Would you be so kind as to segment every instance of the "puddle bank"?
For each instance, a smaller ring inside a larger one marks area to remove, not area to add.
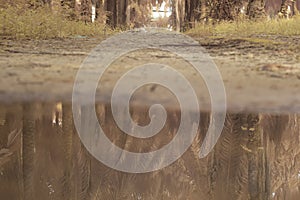
[[[190,148],[173,164],[158,171],[141,174],[133,174],[116,171],[106,166],[91,156],[80,141],[74,126],[71,104],[51,103],[32,103],[7,105],[1,104],[0,110],[0,196],[4,199],[169,199],[237,199],[297,199],[300,194],[300,114],[233,113],[226,114],[225,125],[221,136],[213,150],[206,158],[199,159],[198,154],[210,121],[209,113],[202,113],[196,138]],[[108,138],[116,145],[123,149],[134,152],[147,152],[159,149],[170,142],[176,133],[179,125],[180,112],[173,110],[168,110],[167,114],[168,118],[164,127],[160,133],[148,139],[138,139],[122,133],[113,120],[110,107],[99,102],[96,106],[98,119]],[[146,108],[140,107],[131,107],[132,118],[140,125],[146,125],[150,122]],[[85,123],[84,113],[86,108],[82,107],[81,111],[82,115],[81,122]]]

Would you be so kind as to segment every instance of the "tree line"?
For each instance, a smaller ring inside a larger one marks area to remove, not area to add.
[[[268,16],[288,17],[297,14],[300,6],[300,0],[20,0],[14,1],[10,0],[6,2],[13,4],[16,2],[22,3],[31,9],[37,8],[45,5],[49,7],[54,11],[59,10],[63,10],[68,17],[77,20],[82,20],[88,23],[93,20],[91,16],[94,15],[99,22],[107,24],[112,27],[125,26],[132,26],[137,27],[150,23],[152,8],[160,5],[164,2],[172,7],[172,14],[169,22],[178,30],[182,30],[193,27],[193,23],[213,21],[213,23],[224,20],[236,20],[241,16],[253,20]]]

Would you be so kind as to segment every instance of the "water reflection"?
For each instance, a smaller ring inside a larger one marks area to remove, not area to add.
[[[119,172],[109,168],[94,159],[83,146],[74,128],[71,104],[53,103],[27,103],[29,104],[0,105],[0,199],[81,199],[99,199],[103,200],[124,199],[173,199],[189,199],[193,200],[204,199],[300,199],[300,114],[284,114],[280,115],[258,114],[228,114],[222,135],[214,149],[207,158],[199,160],[198,155],[203,138],[209,124],[209,113],[202,113],[198,134],[191,148],[178,160],[170,166],[155,172],[143,174],[132,174]],[[140,140],[124,134],[117,128],[112,118],[110,107],[99,103],[96,108],[100,124],[104,127],[110,140],[124,149],[137,152],[142,152],[157,149],[168,143],[175,134],[180,116],[178,111],[168,111],[168,118],[167,123],[161,133],[151,138]],[[132,115],[135,121],[141,125],[147,124],[149,120],[146,108],[137,107],[132,109]]]

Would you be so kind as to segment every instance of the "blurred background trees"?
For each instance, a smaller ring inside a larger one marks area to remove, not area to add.
[[[210,22],[214,23],[225,20],[228,21],[239,19],[241,16],[250,19],[255,19],[268,16],[273,17],[278,14],[282,17],[289,17],[297,13],[300,6],[300,0],[0,0],[1,5],[0,7],[4,7],[8,5],[15,6],[20,6],[25,9],[38,9],[42,7],[48,7],[54,13],[58,13],[62,14],[67,18],[73,20],[83,21],[87,23],[94,21],[98,23],[106,24],[112,27],[139,27],[150,24],[151,19],[151,15],[153,8],[161,6],[163,2],[172,8],[172,13],[169,22],[175,28],[182,31],[194,27],[194,24],[199,22],[206,23]]]

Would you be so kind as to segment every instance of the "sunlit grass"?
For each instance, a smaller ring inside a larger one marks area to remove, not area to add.
[[[112,30],[106,28],[104,24],[97,22],[93,24],[91,23],[86,23],[82,21],[77,21],[68,19],[62,14],[58,12],[54,13],[48,8],[41,8],[33,10],[29,9],[25,9],[10,6],[10,7],[0,9],[0,37],[4,38],[19,39],[39,39],[60,38],[76,36],[78,35],[85,36],[101,37],[112,32]]]
[[[194,36],[225,36],[223,35],[230,36],[249,37],[253,35],[282,35],[287,36],[296,35],[300,35],[300,17],[298,16],[291,19],[278,19],[270,20],[264,19],[257,21],[252,21],[244,19],[238,20],[234,22],[222,22],[215,24],[197,24],[195,28],[188,31],[187,30],[187,34]]]

